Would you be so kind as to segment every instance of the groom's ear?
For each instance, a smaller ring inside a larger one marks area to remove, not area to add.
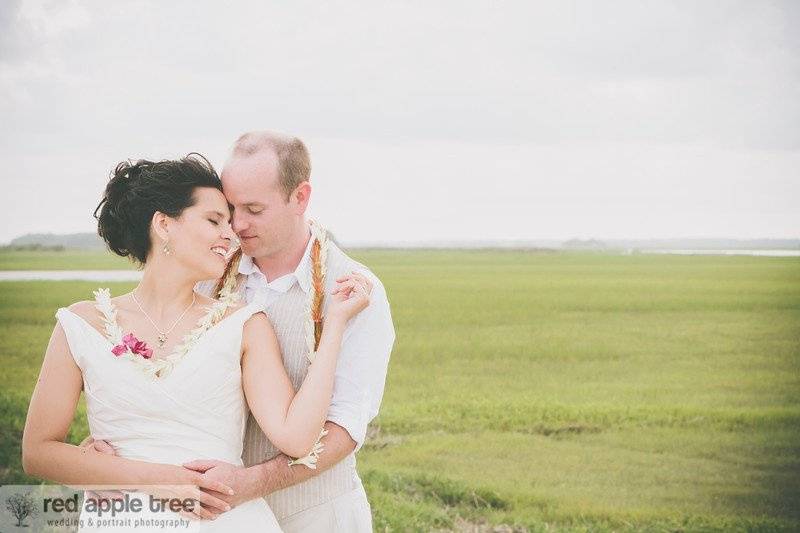
[[[289,200],[292,205],[296,208],[296,214],[300,216],[304,214],[308,206],[312,189],[310,183],[307,181],[303,181],[297,186],[291,194]]]

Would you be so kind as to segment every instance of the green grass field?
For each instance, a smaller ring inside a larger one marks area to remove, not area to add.
[[[358,251],[352,255],[372,267],[388,289],[397,334],[382,409],[357,460],[374,510],[376,530],[403,531],[491,528],[502,525],[529,531],[790,531],[800,529],[800,262],[797,258],[612,255],[572,253],[405,251]],[[95,282],[2,282],[0,290],[0,483],[29,481],[20,470],[19,445],[27,402],[54,319],[55,308],[90,296]],[[125,263],[106,257],[27,253],[20,257],[0,254],[0,269],[40,268],[112,268]],[[87,434],[84,412],[79,413],[70,436],[73,443]],[[118,295],[132,284],[107,284]]]
[[[0,271],[19,270],[129,270],[137,268],[128,260],[112,254],[98,251],[67,250],[63,251],[16,251],[4,249],[0,249]]]

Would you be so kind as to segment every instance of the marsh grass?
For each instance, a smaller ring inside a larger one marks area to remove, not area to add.
[[[488,531],[789,531],[800,529],[800,262],[797,258],[685,256],[621,256],[585,253],[413,251],[357,251],[352,255],[368,264],[383,280],[390,298],[397,335],[381,411],[357,460],[374,512],[376,531],[459,530]],[[2,483],[26,481],[19,465],[19,441],[27,403],[53,323],[55,308],[89,297],[96,284],[77,282],[0,282],[0,451]],[[69,438],[76,443],[87,433],[83,409],[79,412]],[[54,258],[28,257],[25,264],[58,264]],[[131,288],[131,283],[108,284],[115,295]],[[90,269],[91,258],[65,262]]]

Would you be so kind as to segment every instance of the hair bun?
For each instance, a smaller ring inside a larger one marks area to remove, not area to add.
[[[130,258],[144,264],[151,247],[150,236],[150,224],[154,214],[158,211],[175,218],[186,208],[194,204],[193,192],[196,187],[210,187],[223,190],[217,173],[207,160],[198,154],[191,154],[179,160],[154,162],[146,160],[120,162],[112,173],[101,200],[94,213],[98,226],[98,232],[111,251],[121,256]]]
[[[148,161],[141,161],[134,163],[123,161],[116,166],[106,187],[104,195],[95,213],[98,223],[98,233],[106,242],[110,250],[121,256],[130,256],[132,252],[134,236],[132,230],[134,226],[134,214],[136,198],[136,181],[140,176],[139,168]]]

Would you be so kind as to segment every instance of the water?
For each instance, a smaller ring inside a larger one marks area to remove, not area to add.
[[[739,255],[758,256],[781,257],[800,257],[800,250],[754,250],[742,249],[720,250],[701,250],[679,249],[669,249],[667,250],[641,250],[641,253],[656,254],[694,255]]]
[[[117,281],[121,282],[130,281],[139,281],[142,276],[142,272],[133,270],[99,270],[45,271],[46,270],[38,271],[28,270],[26,271],[0,271],[0,281],[23,281],[40,280],[63,281]]]

